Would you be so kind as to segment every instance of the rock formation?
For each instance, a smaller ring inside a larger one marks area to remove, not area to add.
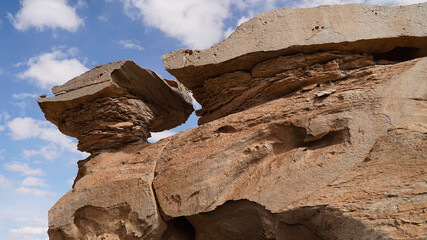
[[[121,61],[100,65],[60,86],[53,87],[52,91],[55,96],[48,98],[44,97],[37,100],[40,107],[45,114],[46,119],[57,125],[60,131],[79,140],[78,150],[93,153],[108,149],[115,149],[134,142],[145,142],[150,136],[150,132],[158,132],[175,127],[185,122],[188,117],[193,111],[192,100],[186,88],[177,82],[163,79],[153,71],[141,68],[131,61]]]
[[[355,5],[326,6],[310,9],[280,9],[261,14],[241,26],[226,40],[206,50],[179,50],[164,56],[166,68],[183,84],[190,89],[203,107],[199,112],[201,126],[187,130],[153,144],[123,143],[116,149],[96,147],[99,140],[91,141],[90,149],[97,149],[88,159],[79,162],[79,172],[72,190],[62,197],[49,212],[49,237],[54,240],[89,239],[295,239],[427,239],[427,233],[427,29],[427,3],[398,7],[386,7]],[[99,139],[99,129],[70,127],[76,125],[76,116],[86,111],[73,107],[76,102],[89,106],[98,102],[88,94],[81,94],[74,101],[73,87],[65,87],[71,93],[38,100],[47,117],[64,132],[77,137],[91,138]],[[169,95],[156,96],[156,101],[147,100],[125,80],[118,82],[112,74],[108,84],[125,88],[125,101],[129,92],[148,105],[137,109],[158,109],[150,104],[163,101],[170,103]],[[129,110],[124,120],[104,120],[115,125],[128,122],[149,130],[150,115]],[[106,102],[104,106],[122,105],[122,97]],[[104,99],[118,91],[97,91]],[[148,91],[165,91],[150,84]],[[182,92],[182,105],[186,106],[187,98]],[[123,70],[126,79],[134,79]],[[125,131],[127,140],[133,131]],[[142,140],[145,135],[135,131]],[[173,106],[176,115],[180,108]],[[102,109],[94,113],[102,116]],[[113,141],[122,141],[118,136]]]
[[[182,49],[163,56],[166,69],[193,92],[195,98],[204,108],[195,113],[200,116],[199,123],[205,123],[232,113],[241,111],[260,102],[265,102],[264,98],[277,97],[272,95],[282,95],[294,91],[300,86],[315,82],[333,81],[345,78],[350,70],[374,64],[374,60],[384,60],[401,61],[427,55],[426,37],[427,31],[426,21],[427,15],[424,4],[396,7],[368,6],[357,4],[347,5],[324,6],[308,9],[280,9],[260,14],[251,20],[243,24],[227,39],[206,50],[196,50]],[[375,61],[379,64],[388,63],[383,61]]]

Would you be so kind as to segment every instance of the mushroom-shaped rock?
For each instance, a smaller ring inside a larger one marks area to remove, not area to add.
[[[91,153],[98,152],[105,149],[116,149],[130,143],[145,141],[150,137],[150,132],[157,132],[173,128],[185,122],[188,117],[193,111],[192,100],[187,89],[181,84],[177,82],[163,79],[153,71],[141,68],[132,61],[119,61],[104,65],[100,65],[60,86],[52,87],[53,97],[40,97],[37,101],[40,107],[45,114],[46,119],[57,125],[60,131],[79,140],[78,149]]]

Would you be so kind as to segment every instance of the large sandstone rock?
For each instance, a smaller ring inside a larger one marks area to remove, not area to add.
[[[390,65],[376,65],[360,69],[347,79],[333,83],[325,83],[308,90],[302,89],[275,100],[180,133],[151,145],[133,145],[112,153],[102,153],[79,163],[79,173],[74,186],[49,212],[49,234],[52,239],[291,239],[422,239],[426,237],[427,185],[425,181],[427,161],[427,57]],[[330,96],[316,97],[319,92],[329,92]]]
[[[167,227],[160,215],[152,184],[158,151],[162,144],[157,144],[154,149],[149,145],[138,145],[126,147],[119,151],[111,153],[102,153],[94,157],[90,157],[85,161],[79,162],[79,173],[72,190],[62,197],[49,212],[49,229],[48,233],[51,240],[107,240],[140,239],[159,239]],[[141,155],[141,151],[146,147],[150,148]]]
[[[168,144],[158,162],[154,184],[160,207],[165,214],[173,217],[186,216],[195,228],[197,239],[247,239],[245,233],[270,239],[317,239],[308,236],[316,236],[321,239],[414,239],[427,237],[425,221],[427,206],[426,168],[427,164],[427,57],[398,64],[366,67],[345,80],[330,84],[324,84],[307,91],[300,90],[284,97],[203,125],[198,128],[181,133],[167,140]],[[335,89],[331,95],[320,98],[314,97],[317,92]]]
[[[307,9],[279,9],[263,13],[243,24],[227,39],[205,50],[197,50],[181,49],[163,56],[166,69],[193,92],[195,98],[204,108],[196,113],[201,117],[198,123],[202,124],[261,103],[292,91],[301,85],[345,78],[349,70],[386,60],[399,61],[427,55],[427,3],[394,7],[368,6],[359,4],[327,6]],[[325,65],[333,59],[338,59],[332,66]]]
[[[222,60],[212,65],[217,73],[203,79],[203,84],[196,87],[187,84],[200,80],[189,67],[178,70],[188,74],[188,78],[180,78],[202,100],[203,125],[182,132],[153,144],[138,143],[122,144],[120,149],[96,152],[79,164],[79,171],[72,190],[59,200],[49,212],[49,237],[55,240],[94,239],[117,240],[140,239],[216,239],[220,240],[249,239],[427,239],[427,59],[423,51],[426,42],[425,17],[412,33],[424,28],[424,34],[402,37],[377,33],[376,41],[359,41],[370,28],[365,26],[359,37],[355,36],[357,44],[335,42],[301,46],[289,52],[279,43],[265,42],[264,49],[274,49],[280,45],[274,56],[263,53],[249,54],[252,63],[249,70],[235,69],[228,60]],[[301,10],[311,19],[314,11],[330,26],[341,26],[334,16],[352,12],[386,16],[393,11],[413,20],[425,13],[425,4],[390,8],[351,5],[299,10],[279,10],[258,15],[253,22],[261,16],[282,19],[281,11],[298,15]],[[259,24],[249,28],[240,27],[234,35],[251,40],[253,33],[267,32],[276,40],[280,38],[269,32],[268,24]],[[365,51],[355,46],[371,46],[387,50]],[[236,57],[233,63],[247,64],[247,57]],[[133,111],[123,111],[127,119],[138,118]],[[62,124],[66,126],[74,121],[64,117]],[[201,63],[209,61],[208,57],[199,54]],[[122,104],[121,98],[106,105]],[[333,42],[335,31],[326,31],[330,35]],[[392,19],[378,21],[379,26]],[[316,48],[322,45],[331,49]],[[294,29],[304,29],[295,24]],[[362,18],[365,25],[370,22]]]
[[[67,135],[75,137],[79,140],[78,149],[92,153],[107,149],[115,149],[134,142],[143,142],[150,137],[150,132],[157,132],[170,129],[184,123],[193,110],[192,101],[187,89],[177,82],[163,79],[153,71],[141,68],[132,61],[119,61],[104,65],[100,65],[60,86],[53,87],[52,91],[55,96],[47,98],[39,98],[37,101],[40,107],[45,114],[46,119],[57,125],[60,131]]]

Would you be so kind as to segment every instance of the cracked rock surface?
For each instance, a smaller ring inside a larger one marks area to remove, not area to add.
[[[286,17],[282,12],[296,16],[303,13],[310,19],[323,16],[322,20],[336,27],[347,22],[337,22],[336,17],[352,11],[366,24],[378,15],[387,19],[379,21],[379,26],[395,20],[398,27],[402,20],[389,19],[390,14],[399,13],[419,23],[420,28],[412,29],[413,37],[402,37],[390,28],[383,33],[369,33],[378,37],[367,44],[337,43],[333,31],[327,31],[318,37],[316,41],[331,39],[330,49],[321,49],[310,45],[302,46],[295,52],[280,51],[280,55],[248,54],[249,58],[234,57],[233,63],[250,64],[250,68],[238,69],[226,59],[199,69],[206,69],[201,86],[192,69],[198,68],[197,64],[180,69],[187,77],[178,79],[191,88],[203,106],[201,113],[201,126],[183,131],[153,144],[139,142],[125,143],[115,150],[93,152],[91,156],[79,162],[79,170],[72,189],[61,198],[49,212],[49,237],[54,240],[125,240],[148,239],[177,240],[191,239],[206,240],[267,239],[293,240],[318,239],[427,239],[427,58],[421,46],[426,46],[426,21],[418,18],[425,15],[426,3],[401,7],[378,7],[358,5],[342,5],[299,10],[276,10],[259,15],[238,29],[234,37],[245,36],[249,39],[259,37],[259,32],[268,32],[273,40],[280,37],[281,31],[273,31],[260,21],[261,17],[275,21]],[[111,115],[133,113],[133,106],[120,96],[112,102]],[[278,51],[278,46],[284,49],[288,47],[270,42],[259,45],[249,41],[250,48],[264,47],[260,51]],[[140,116],[131,114],[123,121],[113,122],[121,128],[126,128],[128,122],[135,123]],[[365,38],[366,29],[351,36],[354,42]],[[55,116],[63,116],[62,111],[55,112],[45,113],[55,123]],[[377,51],[362,51],[363,46],[385,47]],[[104,96],[93,102],[95,109],[101,109]],[[200,54],[200,64],[210,62],[210,56]],[[73,125],[75,120],[64,118],[63,126]],[[227,46],[227,40],[213,47]],[[219,70],[214,74],[209,73],[213,69]],[[323,30],[321,26],[312,30]],[[296,25],[291,28],[302,29]]]

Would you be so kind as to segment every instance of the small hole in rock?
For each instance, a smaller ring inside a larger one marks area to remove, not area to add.
[[[216,132],[223,133],[232,133],[238,131],[235,128],[229,125],[225,125],[227,126],[223,126],[217,129]]]

